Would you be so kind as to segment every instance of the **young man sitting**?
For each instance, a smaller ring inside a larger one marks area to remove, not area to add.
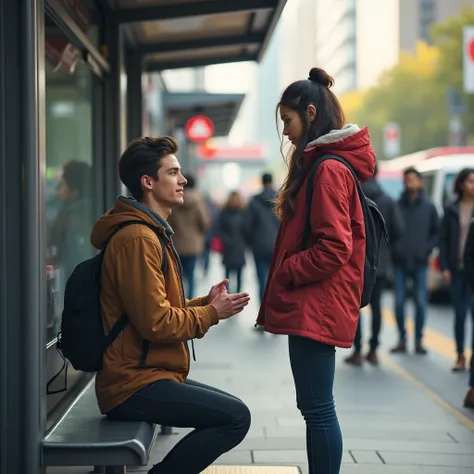
[[[108,333],[119,318],[126,313],[129,322],[105,353],[102,368],[96,377],[96,391],[100,410],[110,418],[117,420],[143,421],[175,427],[190,427],[195,428],[175,446],[162,461],[150,470],[150,474],[198,474],[224,453],[230,450],[243,440],[250,426],[250,413],[246,405],[235,396],[188,379],[190,360],[188,341],[203,337],[213,325],[242,311],[249,301],[248,293],[228,294],[225,281],[212,287],[208,296],[189,301],[184,298],[182,284],[182,268],[172,242],[173,231],[166,221],[174,207],[183,203],[183,189],[187,182],[183,176],[177,156],[178,144],[172,137],[144,138],[132,142],[122,156],[119,163],[120,179],[134,198],[120,196],[113,207],[94,226],[90,242],[99,250],[110,240],[105,251],[102,269],[101,304],[104,330]],[[120,225],[138,221],[115,232]],[[168,264],[164,275],[162,265],[165,258]]]

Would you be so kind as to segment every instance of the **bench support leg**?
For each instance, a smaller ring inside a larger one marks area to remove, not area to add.
[[[126,466],[106,466],[105,469],[105,474],[126,474]]]

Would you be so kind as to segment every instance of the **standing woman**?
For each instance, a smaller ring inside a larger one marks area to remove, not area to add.
[[[223,264],[225,268],[225,276],[230,281],[230,285],[234,286],[233,281],[235,275],[235,287],[239,293],[242,285],[242,272],[246,262],[245,257],[246,242],[244,224],[245,226],[245,211],[242,196],[236,191],[230,193],[229,197],[220,214],[218,222],[218,233],[223,245]]]
[[[474,292],[474,219],[472,219],[470,225],[463,258],[466,279],[472,292]],[[467,408],[474,409],[474,360],[471,359],[470,367],[469,388],[464,400],[464,406]]]
[[[474,324],[474,298],[470,290],[463,263],[463,258],[470,222],[474,214],[474,168],[464,168],[457,176],[454,185],[455,201],[445,207],[441,228],[440,245],[440,268],[443,274],[443,278],[446,284],[451,285],[451,292],[455,315],[454,322],[454,329],[457,353],[457,358],[452,371],[464,371],[466,367],[466,361],[464,353],[465,337],[465,322],[468,309],[470,309]],[[474,348],[474,328],[472,343]]]
[[[369,131],[352,124],[344,125],[344,114],[336,97],[330,89],[334,80],[323,70],[313,67],[308,79],[295,82],[284,91],[277,108],[284,126],[283,133],[294,146],[288,165],[288,174],[278,196],[277,211],[281,221],[268,281],[257,323],[270,333],[289,335],[289,352],[296,393],[297,405],[306,421],[307,452],[310,474],[339,474],[342,455],[342,437],[335,409],[333,394],[335,367],[335,347],[351,348],[356,331],[362,294],[365,251],[365,230],[363,213],[354,178],[346,165],[334,160],[327,160],[319,165],[314,177],[310,220],[311,232],[307,246],[303,248],[302,238],[305,229],[306,215],[309,205],[306,199],[307,175],[316,159],[326,153],[338,154],[349,163],[362,183],[373,177],[375,166],[375,155],[370,143]]]

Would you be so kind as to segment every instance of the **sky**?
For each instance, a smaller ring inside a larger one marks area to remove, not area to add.
[[[236,63],[208,66],[205,72],[205,87],[208,92],[217,93],[245,93],[246,96],[230,134],[228,138],[229,143],[234,146],[239,146],[251,143],[256,140],[255,128],[257,95],[257,71],[258,65],[253,62]]]

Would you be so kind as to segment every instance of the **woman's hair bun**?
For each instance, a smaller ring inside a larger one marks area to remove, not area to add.
[[[334,79],[324,70],[320,68],[315,67],[310,70],[308,80],[319,84],[325,87],[330,88],[334,85]]]

